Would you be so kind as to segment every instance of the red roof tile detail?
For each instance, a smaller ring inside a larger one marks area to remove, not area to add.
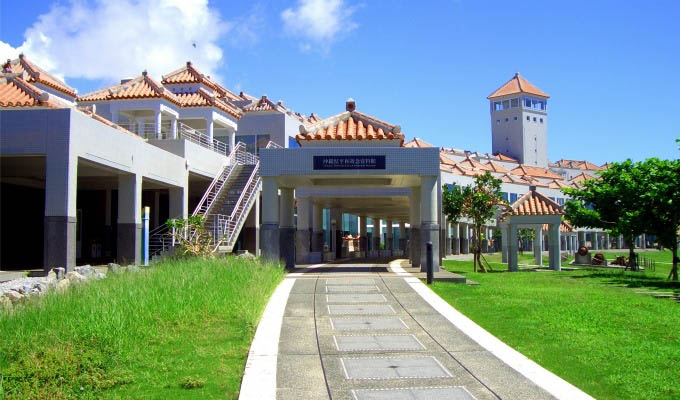
[[[145,71],[138,77],[130,80],[123,83],[89,93],[79,97],[78,101],[86,102],[91,101],[116,100],[120,100],[148,98],[162,98],[180,106],[181,103],[177,96],[152,78]]]
[[[222,86],[218,83],[196,69],[190,61],[188,61],[185,66],[174,71],[166,75],[162,76],[161,83],[170,85],[175,84],[202,84],[214,90],[218,93],[218,97],[226,98],[229,101],[240,101],[242,98]]]
[[[445,165],[453,167],[456,166],[456,162],[455,162],[447,157],[441,152],[440,153],[440,163],[441,165]]]
[[[490,161],[485,164],[491,171],[499,173],[508,173],[510,172],[499,164]]]
[[[548,187],[552,189],[559,189],[567,187],[571,187],[569,185],[560,180],[554,179],[556,180],[554,180],[548,184]]]
[[[73,97],[77,96],[76,90],[42,69],[31,62],[22,54],[20,54],[18,59],[12,60],[8,60],[3,66],[3,72],[19,74],[19,73],[26,72],[28,76],[25,81],[29,83],[39,83],[52,88],[68,96]]]
[[[522,77],[517,72],[513,78],[512,78],[498,89],[489,95],[487,98],[488,99],[514,94],[525,93],[545,98],[549,98],[548,94],[542,91]]]
[[[35,107],[58,108],[65,107],[56,102],[50,100],[50,95],[30,83],[26,82],[21,77],[25,74],[4,74],[0,79],[0,107],[12,108],[15,107]]]
[[[544,195],[534,190],[531,190],[515,201],[504,214],[509,215],[563,215],[562,207],[558,204]]]
[[[263,95],[258,101],[247,105],[247,106],[243,107],[243,111],[246,112],[272,111],[277,111],[283,113],[287,112],[286,108],[279,104],[275,103],[268,99],[266,95]]]
[[[191,93],[184,93],[175,95],[179,100],[182,107],[215,107],[223,111],[224,111],[238,119],[242,116],[241,111],[236,107],[212,95],[202,88],[200,88],[197,92]]]
[[[528,176],[540,178],[557,179],[562,179],[562,177],[551,171],[545,168],[526,165],[522,164],[510,171],[513,174],[519,176]]]
[[[560,232],[564,233],[568,233],[573,232],[573,228],[570,224],[565,221],[562,221],[560,225]],[[543,224],[542,228],[542,232],[543,231],[547,232],[549,229],[549,224]]]
[[[516,159],[506,155],[502,153],[497,153],[493,155],[500,161],[515,162],[519,163],[518,162],[520,161]]]
[[[575,169],[596,171],[603,168],[596,165],[585,160],[582,161],[578,160],[570,160],[562,159],[551,165],[557,167]]]
[[[427,142],[421,139],[416,137],[417,138],[414,138],[410,141],[404,144],[404,147],[426,148],[428,148],[434,147],[434,146]]]
[[[589,175],[584,172],[582,172],[582,173],[570,179],[570,182],[575,183],[580,183],[586,180],[594,179],[594,177]]]

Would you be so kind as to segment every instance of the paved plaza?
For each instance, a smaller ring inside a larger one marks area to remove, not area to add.
[[[502,361],[455,326],[413,288],[413,276],[400,268],[394,270],[387,265],[351,264],[335,265],[323,264],[310,269],[299,268],[288,276],[289,294],[282,314],[276,361],[276,399],[510,399],[552,399],[556,397]],[[242,398],[249,398],[249,390],[242,387]],[[253,378],[247,368],[245,381]],[[576,394],[587,396],[576,389]]]

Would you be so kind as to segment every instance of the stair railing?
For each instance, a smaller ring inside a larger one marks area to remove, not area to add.
[[[255,165],[255,167],[251,175],[234,207],[231,214],[226,221],[226,234],[225,241],[228,246],[233,245],[237,237],[237,231],[241,223],[247,216],[245,212],[246,206],[251,202],[253,197],[257,194],[260,183],[259,166],[259,160]]]
[[[239,154],[245,151],[245,145],[243,142],[239,142],[229,156],[226,163],[221,172],[213,180],[192,214],[192,216],[201,215],[206,215],[219,195],[225,183],[229,180],[236,165],[238,164]]]

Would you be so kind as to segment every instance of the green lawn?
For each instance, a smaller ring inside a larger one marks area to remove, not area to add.
[[[230,258],[209,260],[193,259],[165,261],[144,272],[110,275],[107,279],[72,288],[64,294],[51,294],[23,305],[12,312],[0,316],[0,397],[9,399],[42,398],[58,399],[65,398],[236,398],[248,351],[257,323],[271,293],[285,275],[281,268]]]
[[[483,274],[472,273],[472,261],[445,261],[445,268],[460,273],[481,284],[477,287],[437,281],[432,289],[457,309],[512,347],[596,398],[609,399],[680,399],[680,305],[669,299],[659,299],[636,293],[632,288],[650,289],[680,292],[680,285],[665,281],[665,272],[647,273],[591,269],[556,273],[551,271],[499,272]],[[495,265],[499,271],[508,267]]]

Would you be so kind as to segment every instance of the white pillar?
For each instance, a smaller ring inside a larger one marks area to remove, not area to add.
[[[312,252],[322,252],[325,240],[323,232],[323,206],[319,204],[314,203],[312,206],[312,224],[313,228],[312,245]]]
[[[162,128],[162,113],[159,109],[155,114],[155,132],[157,140],[162,138],[161,130]]]
[[[130,263],[139,264],[141,261],[141,218],[142,196],[142,176],[136,174],[118,175],[118,210],[117,243],[117,261],[120,263]]]
[[[297,198],[297,229],[295,235],[295,243],[296,249],[295,253],[296,263],[300,264],[307,263],[310,250],[310,240],[311,236],[310,225],[310,202],[308,198]]]
[[[235,131],[231,131],[229,137],[229,153],[231,153],[235,147]]]
[[[375,251],[379,251],[380,250],[380,246],[382,242],[382,222],[380,218],[372,218],[373,226],[373,242],[374,246],[373,250]]]
[[[386,222],[386,232],[385,249],[388,250],[393,250],[393,222],[391,219],[387,219]]]
[[[178,138],[177,125],[178,122],[176,117],[174,115],[171,120],[171,131],[172,139],[176,139]]]
[[[460,246],[459,223],[456,223],[452,224],[452,254],[460,254]]]
[[[295,238],[294,215],[294,188],[281,187],[280,190],[280,210],[279,230],[280,240],[279,245],[280,257],[285,263],[286,268],[294,268],[295,264]]]
[[[214,123],[213,119],[211,118],[206,120],[206,133],[208,142],[207,144],[208,146],[212,146],[213,141]]]
[[[437,177],[421,177],[421,184],[420,188],[421,198],[420,197],[421,210],[420,214],[421,220],[420,232],[421,238],[421,272],[426,269],[427,256],[426,247],[427,242],[432,242],[433,262],[433,271],[439,271],[439,245],[440,233],[438,219],[439,210],[438,203]]]
[[[542,251],[543,247],[542,238],[543,234],[542,233],[542,224],[535,228],[534,249],[535,264],[542,267]]]
[[[509,228],[507,225],[503,225],[500,229],[501,229],[502,261],[504,263],[508,263],[509,243]]]
[[[68,140],[58,140],[54,138],[47,138],[48,144],[45,166],[46,179],[45,184],[45,197],[43,247],[44,271],[57,267],[64,267],[69,271],[76,266],[76,246],[77,240],[76,236],[77,214],[76,206],[78,158],[68,153]]]
[[[410,241],[409,246],[411,266],[415,268],[420,268],[421,264],[421,248],[420,244],[421,240],[420,230],[421,226],[421,215],[420,210],[421,196],[419,187],[414,187],[413,186],[409,204],[410,208],[409,212],[410,222]]]
[[[280,255],[279,246],[279,205],[278,184],[275,177],[264,176],[262,179],[262,213],[261,242],[260,246],[262,250],[262,256],[264,259],[278,263]]]
[[[610,248],[610,237],[608,232],[605,232],[604,235],[603,248],[607,250]]]

